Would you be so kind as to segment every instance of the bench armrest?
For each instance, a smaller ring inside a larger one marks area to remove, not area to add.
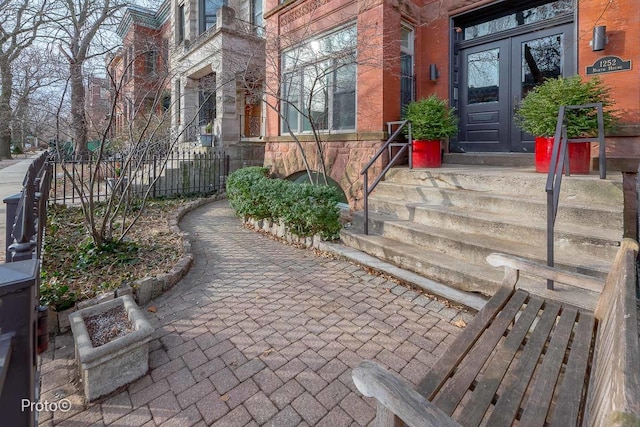
[[[364,396],[377,398],[378,406],[382,405],[410,426],[459,427],[460,425],[416,391],[411,388],[400,378],[384,369],[374,361],[364,360],[352,371],[352,378],[357,388]]]
[[[604,285],[604,281],[586,275],[564,271],[519,257],[498,253],[491,253],[487,258],[487,262],[494,267],[504,267],[508,270],[509,269],[523,272],[576,287],[600,293],[603,289]]]

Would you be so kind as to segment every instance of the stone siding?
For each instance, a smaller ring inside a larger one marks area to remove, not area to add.
[[[333,141],[324,143],[325,147],[325,157],[328,175],[338,183],[347,196],[351,209],[358,210],[363,208],[363,181],[360,173],[362,169],[374,155],[384,142],[380,140],[359,140],[357,141]],[[272,172],[278,176],[284,178],[305,169],[299,147],[295,142],[289,141],[285,142],[268,142],[265,151],[265,160],[264,165],[271,168]],[[314,142],[302,142],[309,163],[312,169],[317,170],[314,166],[318,164],[318,157]],[[371,181],[380,173],[384,165],[381,159],[370,170]]]

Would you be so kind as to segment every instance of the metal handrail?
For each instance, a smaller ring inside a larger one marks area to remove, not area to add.
[[[368,197],[389,170],[397,161],[408,148],[409,154],[409,168],[412,169],[412,147],[411,143],[412,137],[411,123],[406,120],[402,121],[387,122],[388,133],[391,133],[392,126],[399,125],[399,126],[364,167],[361,172],[364,178],[364,182],[363,186],[364,192],[364,234],[368,236]],[[389,162],[376,179],[369,188],[369,181],[368,172],[370,168],[387,149],[389,156]],[[402,143],[394,142],[405,126],[408,126],[407,135],[407,142]],[[401,146],[400,150],[391,158],[391,144]]]
[[[557,215],[563,170],[565,170],[566,175],[570,177],[570,169],[568,153],[568,143],[599,141],[599,167],[600,179],[606,179],[606,161],[604,133],[603,103],[591,103],[591,104],[568,106],[561,106],[559,110],[551,158],[545,190],[547,194],[547,266],[554,267],[554,228]],[[567,138],[566,115],[566,110],[586,109],[593,108],[597,109],[598,137],[576,138]],[[553,280],[547,280],[547,289],[554,290],[554,284]]]

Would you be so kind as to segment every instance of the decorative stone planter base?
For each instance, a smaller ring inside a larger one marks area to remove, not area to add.
[[[107,394],[145,375],[148,370],[148,363],[149,343],[153,329],[129,294],[121,297],[80,310],[69,316],[75,344],[75,349],[86,399],[90,401]],[[135,331],[98,347],[93,347],[83,318],[100,314],[122,304]]]

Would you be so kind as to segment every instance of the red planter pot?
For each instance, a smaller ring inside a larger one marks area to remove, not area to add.
[[[569,165],[571,174],[588,174],[590,171],[591,155],[590,142],[572,143],[568,144]],[[548,173],[551,161],[554,139],[553,137],[535,137],[535,162],[536,172],[543,173]]]
[[[441,155],[441,140],[428,140],[424,141],[420,140],[413,140],[412,157],[412,164],[414,168],[436,168],[441,167],[442,158]]]

